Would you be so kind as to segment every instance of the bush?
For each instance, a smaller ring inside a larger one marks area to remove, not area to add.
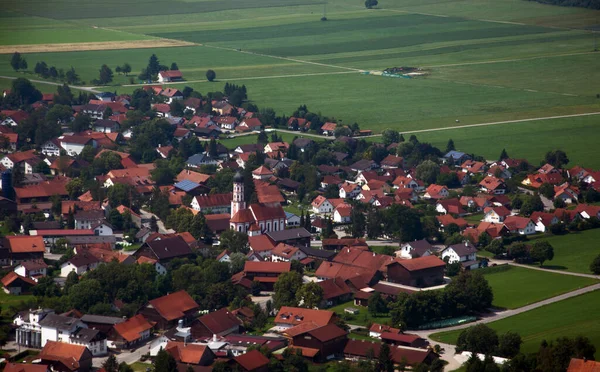
[[[206,76],[207,80],[212,82],[216,78],[216,74],[215,71],[209,69],[206,73]]]

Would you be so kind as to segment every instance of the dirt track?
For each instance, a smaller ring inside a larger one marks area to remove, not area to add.
[[[151,40],[123,41],[101,42],[68,43],[50,44],[13,45],[6,45],[0,46],[0,54],[9,54],[17,51],[21,53],[65,52],[74,51],[116,50],[121,49],[135,49],[150,48],[173,47],[198,45],[193,43],[183,41],[166,39],[153,39]]]

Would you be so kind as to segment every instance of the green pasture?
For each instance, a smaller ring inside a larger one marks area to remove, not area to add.
[[[441,131],[420,133],[416,134],[420,141],[429,142],[439,147],[444,148],[449,138],[453,139],[458,149],[483,156],[487,159],[496,160],[504,147],[511,157],[528,159],[532,164],[537,164],[542,161],[546,152],[556,149],[561,149],[567,153],[571,165],[577,164],[596,169],[600,167],[600,154],[596,145],[600,139],[600,115],[511,123],[498,125],[446,130]],[[584,235],[596,232],[596,238],[600,238],[600,231],[595,230],[580,234]],[[586,243],[588,247],[598,246],[591,238]],[[571,234],[560,238],[566,241],[574,239]],[[555,115],[553,110],[539,116],[550,116]],[[582,265],[571,261],[569,266]]]
[[[550,269],[563,270],[588,274],[592,274],[589,267],[594,258],[600,254],[600,246],[598,242],[600,238],[600,229],[594,229],[576,233],[570,233],[566,235],[544,237],[539,239],[548,241],[554,247],[554,257],[552,261],[545,262],[544,267]]]
[[[600,311],[600,290],[548,305],[497,321],[487,324],[501,334],[510,331],[518,332],[524,340],[520,350],[526,353],[536,352],[543,340],[551,341],[559,337],[575,337],[581,334],[591,339],[597,350],[600,350],[600,322],[598,322],[597,315]],[[455,344],[461,330],[433,334],[431,337],[434,341]]]
[[[346,323],[354,325],[365,326],[365,328],[368,324],[375,323],[387,325],[391,322],[391,317],[387,314],[379,314],[376,316],[372,316],[368,311],[367,307],[356,306],[353,301],[347,302],[328,309],[326,310],[333,311],[340,317],[346,321]],[[344,311],[345,308],[353,308],[358,309],[358,314],[354,315],[349,314]]]
[[[494,296],[493,306],[503,308],[514,309],[524,306],[580,288],[597,283],[595,279],[552,273],[512,266],[497,266],[486,268],[481,270],[493,290]]]

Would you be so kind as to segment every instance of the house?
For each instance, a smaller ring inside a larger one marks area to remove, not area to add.
[[[96,120],[93,125],[94,131],[98,132],[109,133],[119,132],[120,127],[119,123],[116,122],[111,120],[103,119],[99,119],[101,120]]]
[[[4,247],[9,249],[10,265],[15,265],[23,261],[31,260],[38,261],[43,261],[43,256],[45,252],[45,246],[43,238],[39,236],[6,236],[4,239]]]
[[[592,360],[572,358],[571,359],[566,372],[600,372],[600,362]]]
[[[143,256],[155,260],[163,265],[171,260],[175,258],[185,258],[192,254],[192,250],[182,237],[178,236],[157,240],[150,242],[146,242],[137,250],[132,255],[138,259]]]
[[[454,198],[450,199],[446,199],[438,201],[436,205],[436,211],[439,213],[457,215],[462,216],[466,214],[466,211],[462,207],[458,198]]]
[[[362,190],[362,189],[359,184],[351,183],[346,181],[341,186],[340,184],[339,193],[339,197],[343,199],[354,199]]]
[[[313,323],[317,326],[324,326],[330,324],[335,324],[337,317],[334,311],[309,309],[294,307],[282,306],[276,316],[274,320],[275,325],[281,330],[286,330],[304,323]]]
[[[173,136],[174,140],[178,141],[178,142],[191,137],[192,133],[189,129],[185,128],[179,128],[176,128],[173,134]]]
[[[485,172],[486,167],[485,163],[477,161],[469,160],[468,160],[464,162],[460,165],[462,172],[472,174],[481,173]]]
[[[499,223],[503,222],[506,218],[512,214],[506,207],[502,206],[493,206],[491,207],[486,207],[484,210],[484,216],[483,221],[493,223]]]
[[[179,100],[183,100],[184,97],[182,92],[177,89],[173,88],[165,88],[160,94],[160,95],[167,98],[167,103],[170,104],[174,102],[172,101]]]
[[[328,199],[321,195],[318,195],[312,202],[311,204],[312,208],[312,212],[316,214],[321,214],[332,213],[334,208],[332,204]]]
[[[509,216],[504,220],[504,224],[512,234],[526,235],[536,234],[536,225],[530,218],[518,216]]]
[[[451,264],[458,262],[460,262],[465,269],[474,269],[479,267],[479,263],[476,259],[477,250],[470,242],[466,241],[465,243],[451,245],[444,249],[441,253],[441,258]]]
[[[259,131],[263,125],[259,118],[246,118],[241,121],[237,127],[236,130],[237,131],[245,132],[250,131]]]
[[[449,196],[449,192],[447,187],[442,185],[430,184],[427,188],[424,195],[423,194],[423,198],[428,199],[441,199],[446,198]]]
[[[269,241],[274,245],[278,244],[283,243],[291,245],[298,247],[306,247],[310,246],[311,237],[311,233],[307,231],[304,227],[299,227],[295,228],[290,228],[282,230],[276,231],[272,231],[266,232]]]
[[[575,210],[580,215],[585,219],[589,219],[590,218],[595,217],[600,219],[600,206],[595,206],[584,204],[578,204]]]
[[[402,168],[404,160],[403,158],[395,155],[390,154],[381,161],[380,164],[381,168],[388,169],[395,169]]]
[[[344,224],[350,223],[352,219],[352,206],[348,204],[344,203],[343,204],[339,204],[335,209],[333,215],[333,221],[337,223]]]
[[[300,261],[306,258],[308,256],[297,247],[292,246],[284,243],[280,243],[275,246],[271,252],[271,260],[274,262],[290,262],[294,260]]]
[[[44,347],[38,356],[42,363],[50,366],[54,371],[61,372],[87,372],[91,370],[92,364],[92,354],[85,346],[69,344],[69,343],[49,341]]]
[[[1,280],[4,292],[8,294],[14,295],[18,295],[30,292],[33,286],[37,285],[37,282],[32,279],[28,277],[22,276],[18,274],[13,271],[11,271],[2,278]]]
[[[372,160],[362,159],[350,165],[350,169],[355,172],[363,172],[372,170],[378,167],[377,163],[376,163]]]
[[[443,277],[446,264],[438,257],[431,255],[407,260],[398,259],[386,264],[388,281],[394,283],[417,287],[423,287],[435,285],[443,283]]]
[[[170,341],[166,344],[165,351],[168,353],[174,358],[177,363],[188,368],[196,366],[207,366],[212,364],[215,358],[215,355],[208,345],[193,344],[182,342]]]
[[[233,369],[243,372],[269,372],[269,359],[265,356],[258,350],[253,350],[244,354],[237,356],[229,361],[229,363]]]
[[[186,161],[186,166],[192,168],[198,168],[202,166],[203,165],[217,165],[218,161],[210,156],[209,154],[205,153],[201,153],[190,156]]]
[[[401,330],[397,328],[393,328],[387,325],[383,325],[375,323],[373,323],[369,329],[369,336],[373,338],[381,338],[381,334],[384,333],[400,334]]]
[[[158,74],[158,82],[163,83],[168,82],[179,81],[183,80],[183,79],[181,71],[177,70],[167,70],[165,71],[160,71]]]
[[[306,138],[298,138],[293,141],[293,144],[302,152],[304,152],[313,146],[314,146],[315,142],[313,140]]]
[[[13,270],[14,272],[23,277],[30,278],[37,282],[39,278],[47,275],[47,271],[48,265],[42,260],[27,260],[19,263]]]
[[[467,227],[469,223],[465,219],[461,218],[456,218],[453,216],[448,214],[446,215],[442,215],[436,216],[436,220],[438,221],[439,225],[440,231],[445,231],[445,230],[449,225],[454,224],[458,226],[461,230],[466,228]]]
[[[174,327],[179,320],[183,320],[184,325],[190,321],[199,309],[199,306],[186,291],[182,290],[151,300],[137,312],[142,315],[148,320],[156,323],[157,329],[162,330]]]
[[[2,110],[0,113],[3,118],[0,122],[0,125],[5,126],[12,126],[10,127],[16,126],[23,121],[29,117],[29,115],[26,111],[20,110]]]
[[[540,232],[547,232],[550,226],[555,224],[560,223],[560,219],[552,213],[538,212],[534,212],[530,217],[533,222],[536,224],[535,231]]]
[[[554,190],[555,194],[553,198],[555,200],[561,199],[564,203],[569,204],[574,203],[578,201],[578,189],[572,186],[567,182],[566,182],[558,186],[554,186]]]
[[[13,169],[17,165],[21,163],[39,157],[35,154],[35,150],[30,150],[28,151],[23,151],[10,154],[6,155],[0,160],[0,164],[7,169]]]
[[[64,135],[57,138],[62,149],[66,151],[67,155],[72,156],[80,155],[83,150],[85,146],[90,146],[93,148],[97,148],[97,141],[91,137],[79,135]]]
[[[325,308],[333,306],[337,304],[344,303],[348,301],[352,298],[353,293],[349,286],[340,278],[333,278],[316,282],[323,290],[323,297],[322,302],[319,306],[319,308]]]
[[[503,180],[495,177],[496,176],[487,176],[479,183],[481,191],[490,194],[501,195],[506,192],[506,186]]]
[[[88,349],[93,356],[99,356],[106,355],[107,351],[106,336],[102,334],[99,330],[91,329],[79,319],[75,317],[70,317],[51,313],[47,313],[44,317],[37,319],[38,331],[34,330],[31,335],[27,335],[25,331],[20,334],[26,337],[20,341],[31,341],[31,346],[40,347],[44,347],[51,342],[58,342],[68,344],[80,345]],[[27,327],[19,327],[24,331]],[[35,325],[30,323],[29,326]]]
[[[225,336],[234,333],[240,333],[240,329],[242,322],[226,308],[222,308],[222,309],[208,313],[195,320],[191,325],[191,334],[193,339],[211,338],[215,335],[220,336]]]
[[[8,362],[4,367],[4,372],[51,372],[47,365],[43,364],[25,364],[24,362],[20,363],[12,363]]]
[[[400,364],[414,366],[424,363],[429,364],[438,356],[430,349],[419,349],[410,347],[398,346],[390,346],[390,355],[394,364]],[[364,360],[379,355],[382,343],[350,339],[346,344],[344,351],[344,355],[345,359],[352,361]]]
[[[231,203],[233,199],[233,193],[226,193],[224,194],[219,194],[199,195],[194,197],[190,205],[191,208],[197,211],[200,211],[205,214],[214,214],[231,213]]]
[[[292,339],[291,346],[297,350],[301,350],[303,356],[308,357],[316,362],[325,362],[332,359],[337,358],[343,355],[344,347],[348,339],[347,336],[348,333],[334,324],[328,324],[323,326],[305,331],[295,335]]]
[[[274,174],[273,172],[264,166],[261,165],[261,166],[256,169],[252,172],[252,178],[256,180],[269,180]]]
[[[462,164],[466,161],[470,159],[471,159],[471,157],[463,152],[452,150],[445,154],[443,158],[447,162],[453,164]]]
[[[283,273],[291,270],[291,262],[262,262],[246,261],[244,267],[243,276],[252,281],[258,281],[262,287],[268,290],[272,289],[279,276]]]
[[[328,136],[334,135],[335,130],[337,127],[337,123],[327,122],[326,123],[322,125],[320,129],[321,129],[323,135]]]
[[[420,240],[416,240],[412,242],[405,243],[401,245],[399,250],[395,252],[396,257],[410,259],[427,256],[431,255],[434,250],[432,246],[427,240],[424,239]]]
[[[422,338],[416,335],[412,334],[399,333],[389,332],[384,332],[379,336],[383,342],[391,345],[408,347],[415,348],[425,348],[428,346],[428,342]]]
[[[79,276],[83,275],[83,274],[96,268],[100,264],[100,260],[98,260],[95,256],[87,254],[77,254],[63,263],[60,267],[60,277],[67,277],[71,272],[75,272]]]
[[[289,144],[285,142],[273,142],[266,144],[264,147],[264,151],[265,153],[276,152],[286,153],[289,148]]]
[[[285,212],[286,216],[286,226],[289,227],[299,227],[301,218],[298,216],[290,212]]]

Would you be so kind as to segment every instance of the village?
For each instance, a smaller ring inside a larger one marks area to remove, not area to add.
[[[418,137],[387,130],[376,141],[371,132],[310,112],[304,105],[291,117],[279,117],[247,103],[233,105],[229,96],[246,94],[246,88],[227,84],[223,91],[207,94],[160,85],[145,85],[130,95],[105,92],[74,95],[65,84],[54,94],[42,94],[28,87],[28,81],[15,81],[14,90],[5,90],[0,113],[2,246],[0,252],[3,316],[11,324],[0,333],[5,350],[35,364],[8,363],[4,371],[69,372],[116,368],[121,371],[154,363],[175,363],[177,371],[236,371],[308,370],[317,366],[385,370],[442,371],[455,355],[421,332],[477,321],[491,311],[493,294],[480,269],[510,264],[540,265],[554,258],[553,246],[538,237],[564,235],[600,227],[600,171],[579,166],[566,167],[568,155],[557,149],[535,163],[509,157],[504,150],[497,160],[461,152],[450,139],[445,150],[418,141]],[[179,71],[162,71],[159,82],[182,78]]]

